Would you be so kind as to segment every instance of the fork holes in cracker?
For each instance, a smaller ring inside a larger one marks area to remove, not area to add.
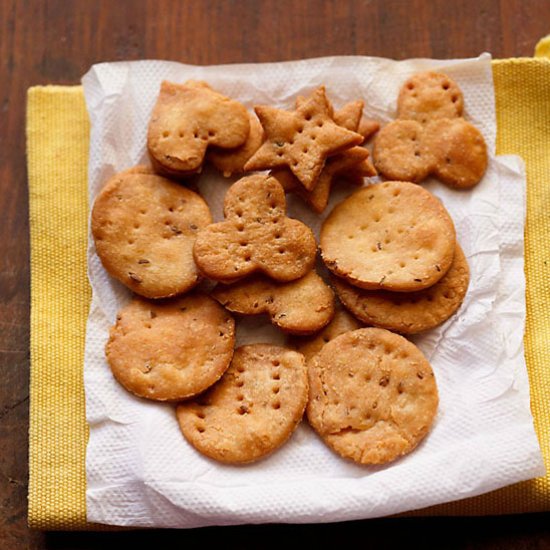
[[[275,401],[272,405],[272,408],[276,410],[280,409],[281,405],[279,401]]]
[[[280,366],[280,361],[276,360],[273,360],[272,363],[272,365],[276,367]]]
[[[165,139],[166,138],[170,136],[170,132],[168,131],[163,131],[162,135]]]

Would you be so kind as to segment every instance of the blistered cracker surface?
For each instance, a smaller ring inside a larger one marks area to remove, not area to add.
[[[91,227],[97,253],[108,272],[136,293],[149,298],[164,298],[182,293],[197,285],[199,274],[192,257],[192,250],[198,230],[211,223],[211,215],[207,204],[197,193],[157,175],[144,167],[138,167],[116,175],[109,180],[96,199],[92,210]]]
[[[324,262],[331,271],[357,286],[372,289],[384,289],[403,292],[424,289],[436,283],[448,270],[453,258],[456,240],[454,225],[447,211],[438,199],[422,187],[406,182],[384,182],[361,189],[336,206],[325,221],[321,229],[320,245]]]
[[[137,298],[119,312],[115,326],[111,328],[109,340],[106,347],[106,356],[114,376],[127,390],[141,397],[161,401],[187,398],[203,391],[219,379],[230,364],[235,340],[235,325],[233,319],[216,301],[200,293],[191,293],[182,298],[168,302],[152,302]]]
[[[381,290],[371,290],[361,289],[349,284],[339,277],[332,277],[331,282],[338,296],[347,309],[365,324],[388,329],[403,334],[413,334],[433,328],[444,322],[459,309],[467,291],[469,282],[469,270],[467,262],[461,247],[457,244],[453,261],[445,276],[432,286],[424,290],[408,293],[399,293]]]
[[[307,412],[309,422],[328,445],[341,456],[362,464],[381,464],[394,460],[415,448],[429,430],[437,411],[438,395],[434,374],[428,362],[417,347],[402,337],[383,329],[367,328],[348,332],[327,343],[308,365],[310,391]]]
[[[307,403],[308,383],[304,357],[299,353],[280,347],[267,344],[253,344],[237,348],[231,365],[221,380],[210,390],[194,400],[180,405],[177,409],[177,416],[181,430],[187,441],[200,452],[218,461],[230,463],[243,463],[255,461],[271,453],[288,439],[300,421]]]

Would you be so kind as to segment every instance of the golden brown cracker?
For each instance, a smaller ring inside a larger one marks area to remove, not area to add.
[[[224,211],[225,221],[209,225],[199,232],[194,248],[194,258],[201,271],[209,278],[223,282],[231,282],[255,272],[263,273],[278,281],[289,281],[300,278],[312,268],[316,253],[316,243],[312,231],[302,222],[287,217],[285,196],[283,188],[274,178],[260,174],[243,177],[230,187],[224,200]]]
[[[329,323],[334,314],[334,295],[332,291],[314,271],[310,272],[300,279],[286,283],[277,283],[265,277],[259,277],[247,278],[230,286],[220,285],[216,286],[211,295],[227,309],[232,312],[248,315],[267,313],[273,324],[285,332],[293,334],[309,334],[319,330]]]
[[[137,297],[119,312],[116,323],[111,329],[109,341],[106,346],[106,357],[114,376],[127,390],[140,397],[160,401],[184,399],[202,392],[217,381],[229,366],[233,353],[235,330],[233,318],[215,301],[202,293],[191,293],[182,298],[169,301],[151,302]]]
[[[434,285],[424,290],[408,293],[399,293],[380,290],[367,290],[356,287],[337,277],[333,277],[331,281],[338,296],[346,308],[365,324],[394,331],[403,334],[414,334],[436,327],[452,316],[460,307],[468,289],[469,279],[469,270],[467,261],[461,247],[457,244],[453,261],[447,273]]]
[[[226,177],[244,172],[244,165],[260,147],[263,141],[263,129],[257,117],[253,114],[249,112],[250,128],[250,132],[244,144],[235,149],[226,150],[217,148],[210,148],[207,153],[207,158],[212,165],[221,172]]]
[[[415,120],[421,123],[426,123],[435,119],[448,119],[462,116],[464,102],[462,93],[459,87],[451,78],[444,74],[431,71],[413,74],[401,87],[397,103],[398,109],[398,118],[404,119]]]
[[[462,118],[449,120],[441,119],[428,124],[426,128],[426,140],[435,160],[433,172],[439,179],[450,186],[463,189],[472,187],[482,179],[488,164],[488,158],[487,147],[483,137],[477,128]]]
[[[178,84],[162,81],[159,95],[150,119],[147,136],[147,147],[152,161],[155,167],[171,175],[186,175],[198,172],[202,166],[207,147],[212,146],[231,149],[241,146],[246,140],[250,130],[249,116],[243,105],[214,91],[205,83],[193,81],[183,84]]]
[[[307,401],[308,392],[307,373],[303,356],[295,351],[267,344],[253,344],[236,349],[231,365],[223,377],[215,386],[199,397],[178,406],[177,417],[182,432],[187,441],[201,453],[215,460],[226,463],[248,463],[263,458],[278,448],[289,438],[302,418]]]
[[[211,223],[211,215],[207,204],[199,195],[184,187],[155,174],[148,167],[137,167],[113,176],[106,184],[97,197],[92,210],[91,227],[97,253],[107,272],[136,293],[149,298],[163,298],[183,293],[195,286],[200,278],[192,256],[192,250],[198,230]]]
[[[385,182],[372,185],[359,190],[335,207],[321,227],[320,246],[323,260],[329,269],[352,284],[366,289],[383,289],[401,292],[411,292],[432,286],[446,273],[452,263],[456,242],[455,229],[451,218],[443,205],[436,197],[420,186],[407,182]]]
[[[402,87],[398,101],[398,119],[385,126],[378,134],[374,143],[373,158],[377,170],[385,177],[391,179],[411,181],[419,183],[432,174],[451,187],[462,188],[469,188],[480,182],[485,172],[488,161],[487,148],[483,137],[479,130],[461,117],[463,110],[463,98],[460,89],[449,77],[440,73],[429,72],[414,75]]]
[[[325,345],[308,364],[308,374],[310,387],[307,414],[309,422],[327,445],[340,455],[361,464],[383,464],[394,460],[412,451],[427,434],[436,415],[438,404],[438,393],[435,378],[429,363],[417,347],[403,337],[383,329],[373,328],[364,328],[342,334]]]
[[[379,131],[380,127],[380,122],[370,119],[362,118],[356,131],[363,136],[365,142],[369,140]]]
[[[412,120],[397,120],[388,124],[377,133],[373,149],[373,158],[377,170],[387,178],[398,181],[422,182],[435,168],[435,160],[433,152],[430,148],[430,141],[425,139],[424,128],[420,123]]]
[[[307,190],[313,190],[327,157],[359,144],[363,141],[362,136],[339,126],[332,120],[328,101],[325,94],[325,89],[321,86],[294,111],[290,112],[267,106],[257,106],[255,110],[264,129],[265,140],[261,147],[245,165],[245,170],[260,170],[287,166]]]

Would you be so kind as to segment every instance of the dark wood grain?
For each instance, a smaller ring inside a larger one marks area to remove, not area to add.
[[[387,0],[342,1],[279,1],[73,0],[0,0],[0,375],[0,548],[98,548],[110,544],[160,543],[215,541],[217,530],[198,530],[183,534],[170,532],[138,534],[40,534],[26,529],[27,453],[29,350],[29,248],[24,125],[26,89],[33,84],[59,83],[76,84],[92,63],[108,60],[160,58],[195,64],[274,61],[337,54],[358,54],[399,58],[473,56],[487,50],[496,57],[531,56],[537,39],[550,31],[550,0],[391,1]],[[414,546],[414,540],[426,547],[509,548],[549,548],[548,516],[537,516],[466,520],[433,519],[381,520],[333,526],[232,528],[223,533],[229,541],[250,548],[269,538],[291,538],[304,533],[312,540],[340,542],[353,534],[376,547]]]

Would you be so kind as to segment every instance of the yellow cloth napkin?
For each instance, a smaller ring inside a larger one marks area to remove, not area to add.
[[[29,525],[41,529],[93,529],[102,527],[86,523],[85,492],[85,449],[88,435],[82,374],[86,323],[91,294],[86,275],[87,199],[87,169],[89,138],[89,125],[81,87],[31,87],[28,96],[27,131],[31,242],[31,343]],[[533,415],[548,474],[544,477],[517,484],[477,497],[425,509],[413,515],[478,515],[546,511],[550,510],[550,368],[550,288],[550,260],[546,237],[550,232],[550,217],[546,208],[550,201],[550,58],[501,60],[493,62],[498,126],[497,153],[502,154],[520,154],[526,162],[528,185],[526,240],[527,314],[525,346],[531,389]],[[537,53],[550,55],[550,39],[539,44]]]

